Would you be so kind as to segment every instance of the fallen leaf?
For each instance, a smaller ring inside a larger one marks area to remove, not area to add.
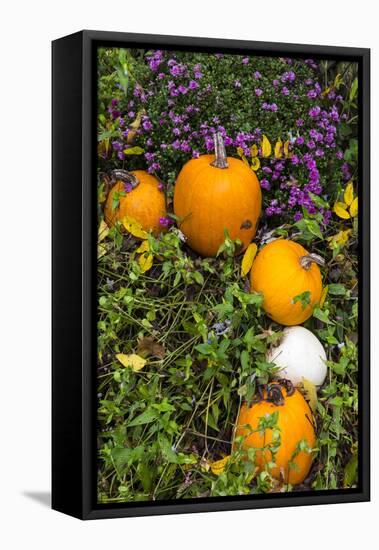
[[[156,341],[153,337],[149,336],[150,337],[144,337],[139,340],[137,350],[139,354],[143,357],[152,356],[162,359],[165,357],[165,350],[163,346]]]
[[[350,206],[350,213],[351,217],[356,217],[358,214],[358,197],[356,197],[352,202]]]
[[[320,309],[322,309],[326,299],[328,293],[329,287],[327,284],[323,289],[319,304]]]
[[[315,385],[310,381],[304,378],[302,378],[302,385],[305,392],[305,397],[313,413],[315,413],[317,409],[318,400],[317,395],[317,390]]]
[[[136,249],[136,253],[142,253],[147,252],[150,250],[149,241],[147,240],[143,240],[145,241],[142,241],[141,245]]]
[[[253,171],[257,171],[260,167],[261,166],[260,161],[261,160],[257,157],[253,157],[251,163],[251,167]]]
[[[289,150],[290,141],[288,140],[284,142],[283,149],[284,155],[287,159],[288,158],[292,155],[291,154]]]
[[[271,155],[272,149],[271,144],[267,137],[264,135],[263,134],[261,143],[262,155],[264,157],[268,157]]]
[[[257,252],[257,246],[255,243],[251,243],[247,248],[243,257],[241,267],[241,277],[243,277],[247,275],[252,267],[253,261]]]
[[[283,144],[282,140],[278,140],[275,145],[274,152],[274,154],[275,158],[280,159],[282,156],[282,150]]]
[[[138,262],[142,273],[144,273],[151,269],[151,268],[153,264],[153,255],[151,254],[144,253],[139,257]]]
[[[253,157],[253,158],[257,156],[258,156],[259,151],[257,145],[255,144],[253,144],[250,149],[251,157]]]
[[[237,147],[237,153],[240,157],[243,162],[247,165],[249,165],[249,163],[245,155],[244,154],[242,147]]]
[[[148,235],[146,231],[143,230],[141,224],[133,218],[129,216],[125,216],[122,220],[122,222],[126,230],[134,236],[138,238],[145,239],[147,239]]]
[[[130,367],[133,371],[137,372],[141,370],[145,365],[147,361],[143,358],[136,354],[117,354],[116,357],[121,364],[125,367],[129,368]]]
[[[107,252],[107,248],[105,244],[104,243],[100,243],[99,245],[98,243],[97,255],[98,259],[102,258],[106,253]]]
[[[334,205],[334,211],[337,216],[343,219],[348,219],[350,218],[350,214],[346,211],[347,206],[345,203],[341,202],[336,202]]]
[[[210,468],[213,474],[219,476],[224,470],[230,458],[230,455],[228,455],[223,458],[217,461],[213,462],[210,463]]]
[[[342,247],[346,245],[348,241],[349,237],[351,233],[351,229],[349,229],[344,231],[340,231],[332,237],[328,237],[327,239],[329,242],[329,246],[332,250],[333,249],[337,247]]]
[[[109,228],[105,221],[103,220],[100,221],[98,232],[98,243],[100,243],[105,239],[109,232]]]
[[[144,149],[138,146],[135,146],[133,147],[126,148],[122,151],[127,155],[140,155],[144,153]]]
[[[350,181],[347,185],[345,190],[344,193],[344,201],[348,207],[349,206],[352,204],[354,198],[354,194],[353,183]]]

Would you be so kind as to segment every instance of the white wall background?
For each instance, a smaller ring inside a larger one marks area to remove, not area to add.
[[[64,0],[60,2],[8,0],[1,6],[0,59],[0,123],[1,257],[0,316],[1,330],[0,377],[0,508],[0,541],[4,538],[3,548],[61,549],[86,547],[91,549],[134,548],[138,550],[147,548],[220,549],[244,546],[248,548],[313,549],[356,549],[367,537],[375,547],[379,509],[377,485],[378,451],[378,399],[373,399],[373,501],[369,503],[297,508],[114,520],[83,523],[50,510],[47,504],[50,476],[50,41],[83,28],[108,30],[367,47],[372,47],[373,143],[372,205],[379,202],[376,150],[379,146],[377,126],[378,104],[378,32],[374,1],[288,0],[253,1],[155,0],[94,0],[90,1]],[[377,392],[378,348],[376,342],[378,292],[373,283],[373,383]],[[374,214],[372,231],[373,239],[373,282],[378,276],[378,263],[376,247],[379,216]]]

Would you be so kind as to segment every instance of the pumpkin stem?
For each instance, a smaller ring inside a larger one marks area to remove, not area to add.
[[[307,255],[300,257],[300,266],[306,270],[309,270],[311,266],[312,263],[315,263],[321,266],[325,266],[325,260],[320,256],[312,253]]]
[[[286,388],[286,396],[289,397],[293,394],[295,390],[293,385],[291,381],[286,379],[279,379],[275,382],[270,384],[262,384],[258,385],[256,394],[253,398],[252,402],[257,403],[261,401],[265,401],[269,403],[272,403],[277,406],[282,406],[285,402],[284,397],[282,392],[282,388]]]
[[[131,185],[133,189],[137,187],[140,182],[139,181],[137,177],[133,174],[124,169],[115,169],[110,172],[112,180],[115,182],[115,181],[120,180],[125,184],[127,184]]]
[[[216,132],[214,135],[214,139],[215,159],[210,165],[222,169],[228,168],[228,165],[226,153],[224,141],[222,136],[220,132]]]

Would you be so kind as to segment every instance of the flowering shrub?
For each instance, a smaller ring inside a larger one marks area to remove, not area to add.
[[[137,63],[134,58],[127,66],[131,76],[127,90],[112,90],[113,97],[102,113],[103,134],[110,140],[108,147],[103,147],[104,160],[119,165],[121,160],[129,167],[147,167],[148,171],[157,174],[169,187],[173,184],[182,165],[191,158],[213,151],[213,134],[217,131],[222,133],[229,156],[242,156],[248,163],[252,157],[252,147],[256,147],[257,151],[254,165],[264,193],[265,214],[268,218],[281,216],[282,221],[298,221],[305,215],[317,215],[322,228],[327,225],[331,214],[325,191],[335,195],[351,177],[351,166],[344,160],[349,146],[346,142],[346,122],[350,115],[351,106],[340,93],[341,80],[339,74],[327,89],[320,82],[320,63],[309,59],[277,59],[217,54],[210,55],[156,50],[145,53]],[[272,154],[262,156],[262,138],[264,134],[272,145]],[[132,155],[136,145],[141,148],[138,156]],[[354,66],[348,69],[354,73]]]

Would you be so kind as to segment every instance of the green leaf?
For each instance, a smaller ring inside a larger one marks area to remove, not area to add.
[[[138,146],[135,146],[133,147],[126,148],[122,151],[127,155],[140,155],[144,153],[144,149]]]
[[[349,96],[350,101],[353,101],[357,93],[358,89],[358,78],[356,77],[353,81],[350,91]]]
[[[346,290],[343,284],[329,284],[329,294],[335,295],[339,295],[343,296],[346,294]]]
[[[358,458],[357,454],[354,454],[346,465],[344,471],[344,487],[350,487],[355,484],[357,480],[358,468]]]
[[[131,421],[131,422],[127,424],[127,427],[132,427],[150,423],[156,420],[159,414],[156,410],[152,409],[147,409],[142,413]]]

